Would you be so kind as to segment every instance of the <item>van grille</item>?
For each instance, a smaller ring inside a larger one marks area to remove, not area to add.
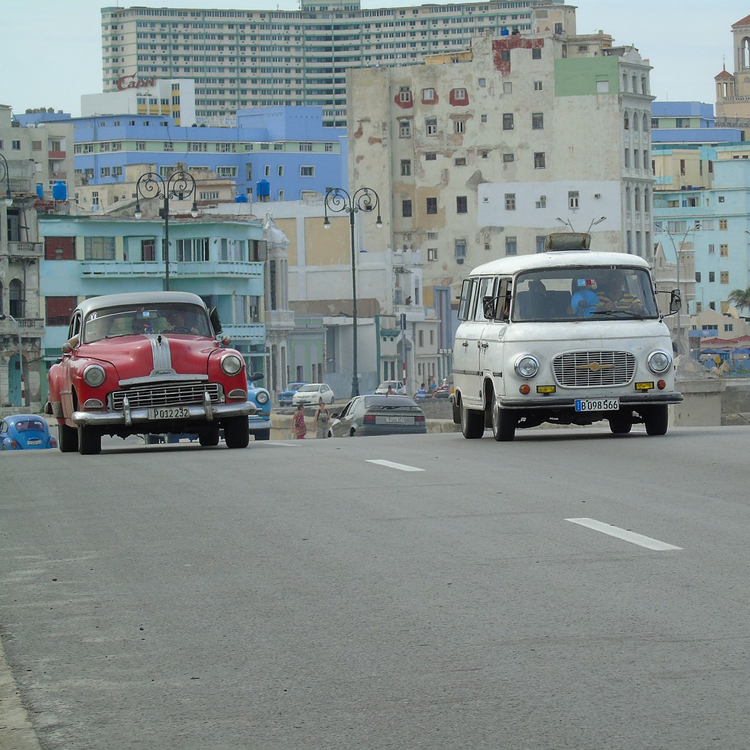
[[[204,396],[204,392],[208,392],[212,403],[219,403],[223,392],[219,383],[163,383],[150,387],[141,387],[113,392],[110,396],[112,410],[122,410],[124,398],[128,398],[130,408],[142,408],[178,405],[202,404]]]
[[[591,351],[589,352],[574,352],[558,355],[553,361],[553,368],[556,381],[561,386],[582,388],[589,387],[618,386],[627,384],[632,380],[635,370],[635,356],[629,352],[607,351]]]

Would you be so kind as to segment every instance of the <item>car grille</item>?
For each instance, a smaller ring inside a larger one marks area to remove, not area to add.
[[[558,384],[565,387],[596,387],[625,385],[632,380],[635,369],[635,356],[628,352],[606,351],[573,352],[559,355],[553,360],[553,366],[555,378]]]
[[[186,382],[188,383],[164,383],[149,387],[141,387],[113,392],[110,396],[110,405],[113,410],[122,410],[124,398],[128,398],[130,408],[137,408],[158,407],[170,405],[176,405],[199,404],[203,403],[204,393],[208,392],[212,403],[220,402],[222,395],[222,387],[217,383]]]

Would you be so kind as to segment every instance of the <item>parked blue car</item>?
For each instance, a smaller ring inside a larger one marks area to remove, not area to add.
[[[56,438],[50,435],[49,428],[45,420],[40,416],[33,414],[26,414],[5,417],[0,424],[0,450],[23,450],[46,449],[58,447]]]
[[[292,400],[295,393],[302,386],[307,384],[303,382],[293,382],[288,384],[287,390],[281,391],[278,395],[278,406],[292,406]]]
[[[248,417],[250,434],[257,440],[270,440],[271,422],[270,418],[271,406],[271,397],[269,391],[264,388],[255,385],[255,382],[263,379],[264,375],[258,372],[249,376],[248,381],[248,401],[256,406],[256,413],[252,414]]]

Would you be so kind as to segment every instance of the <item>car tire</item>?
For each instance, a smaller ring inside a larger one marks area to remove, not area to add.
[[[501,408],[497,401],[496,395],[493,392],[492,403],[492,430],[495,441],[500,442],[506,442],[513,441],[518,421],[517,417],[511,411]]]
[[[102,435],[94,428],[90,427],[78,426],[78,448],[80,455],[95,455],[101,453],[101,441]]]
[[[484,412],[469,409],[465,407],[462,400],[460,407],[460,415],[461,431],[465,439],[479,439],[483,437],[484,429]]]
[[[76,428],[72,428],[64,424],[60,424],[58,431],[58,442],[60,451],[64,453],[74,452],[78,452],[78,432]]]
[[[249,443],[249,426],[247,417],[242,416],[236,417],[229,417],[222,420],[226,445],[229,449],[243,448],[247,447]]]
[[[632,428],[632,421],[627,419],[611,418],[609,420],[609,426],[612,433],[617,435],[630,433]]]
[[[255,431],[253,434],[256,441],[265,441],[270,440],[270,429],[264,429],[266,430]]]
[[[200,445],[204,447],[210,447],[218,445],[220,437],[219,432],[219,427],[216,426],[200,433],[198,437]]]
[[[644,411],[643,416],[647,434],[651,436],[658,436],[665,435],[668,429],[668,409],[667,405],[659,405],[650,407]]]

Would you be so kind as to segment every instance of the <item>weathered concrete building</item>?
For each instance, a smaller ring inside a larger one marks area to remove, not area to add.
[[[350,189],[366,185],[380,193],[385,238],[390,246],[420,249],[424,258],[425,304],[432,305],[431,287],[448,285],[454,290],[472,267],[504,255],[539,252],[545,236],[563,225],[595,232],[594,246],[651,257],[651,200],[652,196],[649,64],[634,47],[614,47],[609,35],[577,36],[573,6],[556,6],[533,10],[532,34],[474,37],[470,51],[430,58],[425,65],[347,71]]]

